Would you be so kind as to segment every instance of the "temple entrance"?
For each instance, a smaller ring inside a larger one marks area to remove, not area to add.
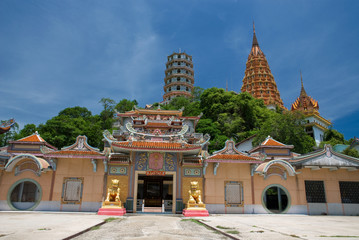
[[[173,202],[173,176],[147,176],[144,174],[139,174],[137,182],[137,198],[136,203],[137,201],[136,212],[172,212]]]
[[[268,211],[272,213],[281,213],[285,211],[288,208],[289,204],[289,200],[288,196],[286,192],[282,187],[278,186],[271,186],[265,190],[263,194],[263,204]]]

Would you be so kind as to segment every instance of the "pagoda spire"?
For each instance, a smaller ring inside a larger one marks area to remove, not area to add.
[[[301,83],[301,89],[300,96],[307,96],[307,94],[304,88],[302,76],[302,73],[300,69]]]
[[[258,42],[256,35],[255,26],[253,20],[253,40],[252,47],[247,60],[245,73],[243,79],[243,84],[240,91],[250,93],[254,97],[259,99],[263,99],[265,104],[271,108],[275,105],[278,105],[280,108],[285,109],[283,102],[278,91],[276,83],[272,74],[266,58],[264,54],[260,48]]]
[[[255,29],[255,25],[253,20],[253,36],[252,47],[256,46],[260,47],[259,46],[256,36]]]

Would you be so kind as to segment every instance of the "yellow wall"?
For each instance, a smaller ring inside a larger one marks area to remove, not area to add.
[[[220,163],[217,169],[217,173],[215,176],[213,171],[214,167],[214,163],[209,163],[206,170],[205,181],[205,204],[224,204],[225,200],[224,191],[225,193],[224,185],[225,181],[239,181],[243,183],[244,204],[251,204],[252,199],[251,194],[251,185],[250,164],[226,163]]]
[[[47,201],[49,200],[50,192],[51,185],[52,171],[46,172],[47,173],[42,173],[40,177],[38,176],[34,173],[30,171],[25,171],[16,176],[15,177],[14,171],[10,172],[9,172],[2,171],[2,175],[0,185],[0,200],[7,200],[8,191],[13,184],[19,180],[28,178],[34,180],[40,184],[42,191],[42,195],[41,200],[43,201]]]
[[[290,193],[291,205],[307,205],[304,180],[317,180],[324,181],[325,191],[327,203],[341,203],[340,191],[339,186],[339,181],[359,181],[359,172],[355,171],[351,172],[344,169],[333,171],[326,169],[314,170],[306,169],[301,169],[295,170],[301,173],[291,177],[287,174],[286,181],[279,176],[275,175],[270,176],[265,179],[262,175],[254,174],[253,178],[254,196],[254,204],[252,198],[252,191],[250,169],[250,164],[220,163],[217,169],[217,175],[213,174],[214,163],[209,163],[205,175],[205,204],[225,204],[224,188],[225,181],[239,181],[243,183],[244,203],[246,205],[253,204],[262,205],[262,195],[265,188],[270,185],[273,184],[281,185]]]
[[[101,202],[103,193],[104,173],[104,166],[102,160],[97,160],[97,171],[93,173],[93,165],[90,159],[72,158],[74,159],[59,159],[57,163],[57,167],[54,188],[53,197],[53,201],[61,201],[61,197],[64,179],[66,177],[84,177],[83,188],[83,195],[82,202]]]

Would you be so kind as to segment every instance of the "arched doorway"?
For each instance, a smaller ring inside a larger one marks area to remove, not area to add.
[[[283,213],[287,211],[289,209],[290,205],[290,196],[287,190],[282,186],[274,184],[275,185],[270,185],[265,188],[262,194],[262,203],[264,207],[268,212],[273,213]]]
[[[31,179],[22,179],[13,184],[8,193],[8,203],[11,208],[15,210],[33,210],[39,203],[41,199],[42,192],[39,184],[35,181]]]

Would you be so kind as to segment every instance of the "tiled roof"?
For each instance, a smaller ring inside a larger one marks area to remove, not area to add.
[[[31,135],[18,140],[16,141],[25,142],[47,142],[37,133],[39,132],[35,132],[35,133]]]
[[[51,155],[52,154],[58,155],[56,154],[65,155],[104,155],[99,152],[93,151],[88,151],[72,150],[62,150],[58,151],[55,152],[49,154]]]
[[[135,148],[154,149],[197,149],[201,148],[201,146],[186,144],[179,143],[161,142],[154,142],[156,141],[151,142],[143,141],[135,141],[133,142],[114,142],[113,145],[115,146],[127,148]]]
[[[260,145],[271,146],[285,146],[285,144],[279,142],[269,137]]]
[[[165,127],[169,128],[170,126],[165,122],[147,122],[146,126],[149,127]]]
[[[236,154],[217,154],[212,156],[211,156],[207,159],[215,159],[232,160],[258,160],[256,159],[248,156]]]

